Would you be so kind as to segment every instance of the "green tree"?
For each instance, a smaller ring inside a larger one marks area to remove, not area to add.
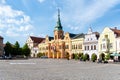
[[[94,63],[96,59],[97,61],[97,56],[94,52],[91,57],[91,59]]]
[[[24,54],[26,57],[30,56],[30,50],[27,44],[25,44],[22,49],[23,56]]]
[[[14,55],[21,55],[22,54],[21,51],[20,46],[17,40],[15,44],[14,43],[13,51]]]
[[[4,48],[5,52],[5,56],[8,56],[12,54],[12,48],[11,43],[7,42],[6,43]]]

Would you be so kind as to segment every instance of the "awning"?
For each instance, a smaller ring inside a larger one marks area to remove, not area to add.
[[[120,54],[115,52],[109,55],[113,56],[120,56]]]

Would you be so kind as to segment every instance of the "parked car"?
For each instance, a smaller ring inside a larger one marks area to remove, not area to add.
[[[0,59],[12,59],[12,57],[10,56],[1,56]]]
[[[109,62],[108,61],[104,61],[105,64]]]
[[[39,58],[44,59],[48,59],[48,57],[46,56],[42,56]]]
[[[98,59],[97,63],[102,63],[102,59]]]

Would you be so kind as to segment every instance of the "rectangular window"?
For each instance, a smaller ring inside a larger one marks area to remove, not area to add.
[[[68,49],[69,49],[69,45],[66,45],[65,48]]]
[[[105,43],[103,44],[102,45],[102,49],[106,49]]]
[[[67,49],[69,49],[69,45],[67,45]]]
[[[78,49],[82,49],[82,44],[79,44],[78,47]]]
[[[84,47],[86,51],[86,46],[84,46]]]
[[[93,45],[91,45],[91,50],[93,50]]]
[[[72,49],[74,49],[74,45],[72,45]]]
[[[77,49],[77,45],[76,44],[75,49]]]
[[[67,49],[67,45],[65,45],[65,49]]]
[[[105,39],[102,39],[102,41],[105,41]]]
[[[96,50],[96,45],[94,45],[94,50]]]
[[[92,41],[92,38],[91,39]]]
[[[119,43],[119,48],[120,46],[120,41]]]
[[[48,50],[48,47],[46,47],[46,50]]]
[[[82,44],[80,44],[80,49],[82,49]]]
[[[109,47],[112,48],[113,48],[113,44],[111,42]]]
[[[87,50],[89,50],[89,46],[86,47],[88,47]]]

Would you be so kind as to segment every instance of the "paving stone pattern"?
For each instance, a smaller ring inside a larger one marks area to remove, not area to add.
[[[59,59],[29,59],[27,60],[0,60],[0,80],[120,80],[120,64],[100,64],[89,62],[82,62],[73,60],[69,60]]]

